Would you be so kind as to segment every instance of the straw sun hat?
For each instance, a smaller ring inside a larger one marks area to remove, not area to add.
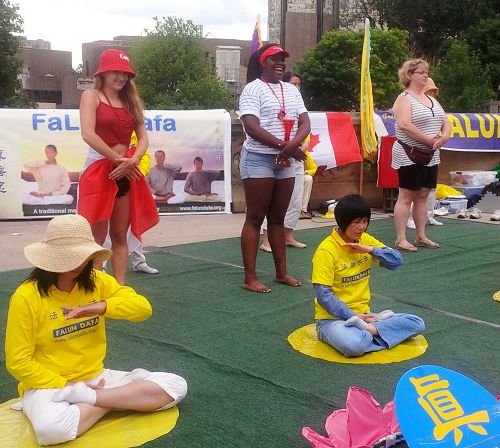
[[[72,271],[80,266],[88,259],[92,257],[96,266],[100,264],[111,257],[112,253],[110,250],[104,248],[96,243],[92,234],[90,225],[86,219],[79,215],[61,215],[51,220],[47,227],[46,239],[29,245],[24,248],[24,253],[29,262],[35,266],[46,271],[59,273]]]
[[[426,85],[424,89],[424,92],[427,93],[430,91],[435,91],[435,95],[438,96],[439,94],[439,88],[437,87],[432,79],[433,78],[428,78]]]

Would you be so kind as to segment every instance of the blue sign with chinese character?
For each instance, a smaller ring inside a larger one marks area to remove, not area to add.
[[[396,386],[395,402],[396,414],[404,437],[409,447],[458,448],[500,448],[500,403],[491,393],[469,378],[452,370],[432,365],[425,365],[414,368],[404,374]]]

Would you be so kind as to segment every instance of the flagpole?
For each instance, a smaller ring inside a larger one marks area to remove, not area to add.
[[[363,193],[364,172],[364,165],[363,156],[362,154],[360,165],[360,172],[359,191],[359,195],[362,195]]]

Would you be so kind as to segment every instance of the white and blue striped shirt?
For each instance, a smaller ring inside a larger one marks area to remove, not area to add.
[[[422,132],[427,135],[432,136],[438,135],[442,128],[446,116],[445,112],[437,100],[429,96],[432,106],[428,107],[416,99],[409,92],[404,92],[400,94],[405,97],[410,101],[411,109],[411,122]],[[402,166],[406,166],[414,164],[408,157],[400,144],[396,141],[393,146],[392,153],[392,168],[397,169]],[[397,121],[395,127],[397,139],[409,145],[425,149],[429,149],[429,147],[422,143],[407,136],[398,126]],[[431,160],[427,166],[433,166],[440,163],[440,158],[439,151],[435,151]]]
[[[298,121],[299,115],[307,111],[300,93],[298,89],[288,82],[270,83],[267,84],[259,79],[257,79],[246,85],[240,97],[239,106],[240,116],[249,115],[255,115],[260,121],[260,127],[281,140],[284,140],[284,127],[282,121],[277,117],[282,107],[282,94],[280,84],[283,86],[283,93],[285,105],[286,117],[296,120],[295,124],[290,135],[290,139],[293,139],[298,128]],[[279,154],[279,149],[271,148],[257,141],[247,134],[243,147],[250,152],[269,154]]]

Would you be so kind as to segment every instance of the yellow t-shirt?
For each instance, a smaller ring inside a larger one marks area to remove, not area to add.
[[[306,174],[312,176],[316,173],[318,167],[317,166],[309,152],[306,152],[306,160],[304,161],[305,173]]]
[[[138,167],[139,170],[143,176],[147,176],[149,173],[151,165],[151,159],[149,154],[148,149],[147,149],[140,161]],[[137,134],[133,130],[131,137],[130,146],[134,146],[137,147],[138,141]]]
[[[331,235],[323,240],[318,247],[313,257],[312,283],[331,286],[332,292],[350,308],[354,313],[366,313],[370,311],[369,305],[370,295],[369,283],[372,261],[379,262],[369,254],[351,253],[344,247],[346,243],[334,228]],[[339,319],[332,315],[318,303],[315,297],[315,319]],[[363,233],[358,243],[378,247],[385,247],[385,245],[367,233]]]
[[[18,389],[21,397],[27,389],[37,388],[63,388],[67,381],[86,381],[100,374],[104,368],[103,363],[106,353],[106,345],[105,318],[128,320],[135,322],[144,320],[150,317],[152,313],[151,305],[146,298],[136,293],[132,288],[119,285],[113,277],[96,270],[96,288],[92,293],[88,293],[76,286],[69,294],[52,286],[47,297],[40,296],[36,284],[32,282],[25,282],[19,286],[10,299],[5,342],[6,368],[19,382]],[[106,310],[105,315],[66,320],[61,310],[62,306],[81,306],[106,300]]]

